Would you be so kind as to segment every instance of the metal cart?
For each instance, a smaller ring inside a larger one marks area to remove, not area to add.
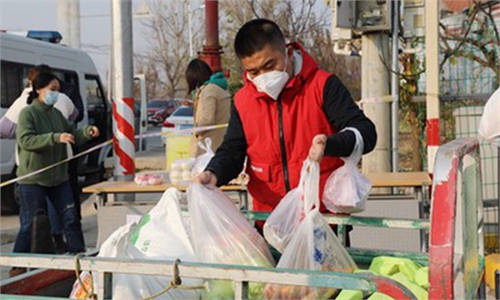
[[[356,249],[350,248],[348,250],[358,264],[369,264],[374,257],[382,255],[410,258],[423,265],[429,265],[429,299],[473,299],[485,297],[484,274],[483,212],[482,204],[478,142],[473,138],[455,140],[442,146],[437,154],[433,185],[430,220],[417,220],[359,217],[346,217],[326,215],[329,223],[339,224],[339,235],[345,234],[345,225],[391,228],[402,228],[430,231],[429,253],[410,253]],[[301,285],[365,291],[369,293],[378,291],[396,299],[417,299],[410,290],[390,278],[366,274],[357,274],[253,267],[245,266],[146,260],[130,260],[89,257],[80,258],[81,270],[90,270],[98,273],[98,299],[110,299],[113,273],[174,276],[181,278],[198,278],[232,280],[235,284],[235,299],[247,299],[249,282],[273,283],[288,285]],[[66,274],[75,268],[74,257],[1,253],[0,258],[0,266],[16,266],[30,268],[38,268],[38,276],[44,272],[51,272],[57,274]],[[51,297],[41,297],[31,298],[22,293],[37,294],[30,285],[29,273],[16,278],[0,281],[1,299],[62,299]],[[246,212],[249,219],[264,220],[268,217],[268,213]],[[60,270],[58,271],[42,271],[41,269]]]

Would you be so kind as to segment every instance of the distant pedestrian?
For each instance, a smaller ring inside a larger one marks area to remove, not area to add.
[[[213,73],[209,66],[205,62],[200,59],[193,59],[188,65],[185,76],[188,84],[190,94],[194,93],[194,126],[197,127],[214,125],[227,124],[229,120],[231,105],[231,100],[230,95],[227,90],[228,83],[222,72]],[[221,128],[213,130],[201,132],[195,132],[192,139],[190,153],[192,157],[196,157],[204,153],[204,150],[198,147],[198,142],[203,141],[209,137],[212,141],[212,150],[215,152],[222,142],[227,128]]]

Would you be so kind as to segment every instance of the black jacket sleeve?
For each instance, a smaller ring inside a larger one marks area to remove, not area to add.
[[[326,81],[323,92],[323,109],[329,121],[338,131],[337,133],[330,136],[327,141],[325,151],[325,155],[329,156],[346,157],[351,154],[356,141],[355,134],[351,131],[339,132],[347,127],[353,127],[359,130],[363,138],[364,144],[364,148],[363,153],[366,154],[374,149],[377,139],[377,135],[375,127],[371,120],[367,118],[364,114],[354,102],[349,92],[342,82],[335,75],[331,75]]]
[[[222,143],[211,160],[206,169],[207,170],[213,172],[217,177],[217,186],[226,185],[230,181],[238,176],[242,170],[246,156],[247,144],[240,117],[236,107],[233,106],[227,130]]]

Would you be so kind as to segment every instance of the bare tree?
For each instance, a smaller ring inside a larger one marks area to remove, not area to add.
[[[153,69],[148,71],[156,77],[153,77],[162,88],[155,89],[155,92],[161,93],[157,96],[166,97],[185,96],[187,91],[184,79],[184,73],[189,61],[189,57],[188,14],[190,9],[188,0],[167,1],[155,0],[148,1],[148,5],[153,16],[143,22],[147,29],[145,33],[150,38],[150,51],[146,54],[147,60],[146,66]],[[193,29],[193,41],[195,45],[200,45],[199,30]],[[195,27],[200,25],[197,22],[193,22]]]
[[[223,34],[221,39],[225,53],[223,60],[224,66],[230,70],[233,75],[230,82],[241,85],[241,75],[242,70],[234,52],[233,45],[234,38],[239,28],[246,22],[255,18],[266,18],[274,21],[280,26],[286,39],[291,42],[295,41],[300,42],[318,63],[321,68],[335,73],[346,85],[353,95],[353,99],[359,99],[361,91],[360,86],[360,59],[335,55],[333,51],[333,44],[330,38],[330,9],[319,9],[323,1],[317,0],[221,0],[221,25]]]
[[[147,99],[160,98],[166,97],[169,95],[165,93],[165,90],[161,88],[159,75],[158,66],[154,61],[147,56],[135,55],[134,58],[135,70],[136,74],[144,74],[146,79],[146,95]],[[140,90],[138,86],[137,89],[134,89],[134,96],[137,100],[140,96]]]
[[[499,67],[500,63],[499,56],[500,35],[497,27],[492,8],[495,1],[484,3],[480,3],[474,0],[474,4],[469,8],[466,20],[463,23],[463,28],[457,32],[446,26],[442,21],[440,24],[440,36],[443,58],[440,64],[440,70],[451,59],[455,59],[459,57],[470,59],[482,66],[482,67],[489,68],[495,73],[497,78],[500,78],[500,71]]]

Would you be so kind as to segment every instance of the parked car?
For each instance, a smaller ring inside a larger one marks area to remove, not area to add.
[[[148,122],[156,126],[162,124],[164,120],[168,117],[180,106],[180,101],[173,99],[155,99],[149,101],[147,105],[147,110]]]
[[[169,132],[174,134],[179,131],[185,129],[192,128],[194,125],[193,107],[181,106],[175,110],[171,116],[166,119],[163,123],[162,132],[162,139],[164,146],[166,143],[166,136]]]

